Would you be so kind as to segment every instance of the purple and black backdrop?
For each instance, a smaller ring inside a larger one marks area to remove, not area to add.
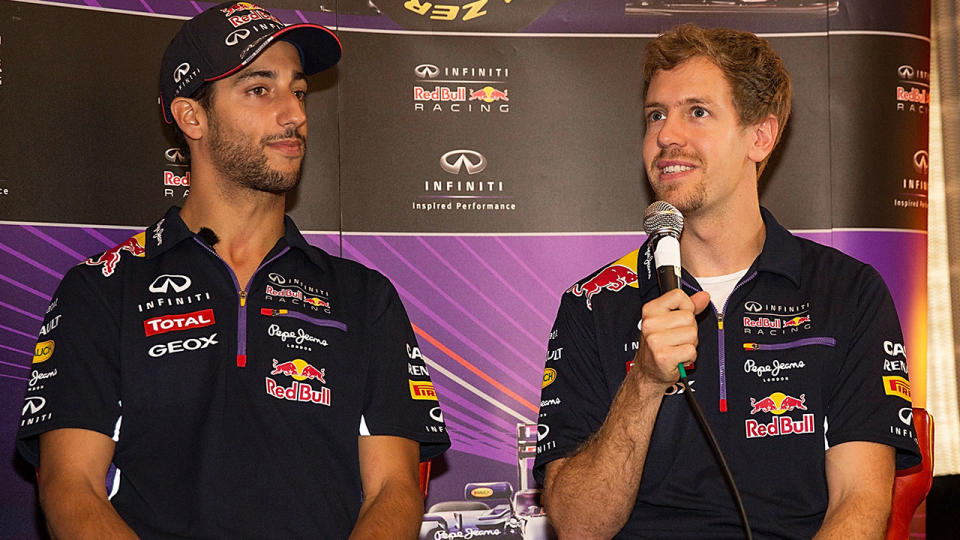
[[[761,199],[789,229],[876,265],[892,290],[906,336],[915,403],[924,403],[930,3],[912,0],[867,0],[728,2],[637,1],[373,0],[273,0],[263,3],[286,22],[316,21],[336,30],[344,44],[344,59],[336,69],[312,78],[309,98],[310,142],[303,182],[288,209],[313,244],[381,270],[395,283],[406,306],[438,392],[454,446],[434,467],[427,504],[501,497],[522,524],[524,538],[548,538],[523,456],[535,442],[541,378],[549,330],[562,292],[577,279],[640,245],[642,209],[651,201],[640,162],[640,52],[650,36],[681,22],[740,28],[764,34],[780,52],[795,80],[794,112],[785,137],[761,184]],[[15,456],[14,439],[42,315],[61,276],[71,265],[124,239],[187,195],[189,178],[177,149],[162,127],[156,101],[159,58],[180,23],[213,3],[182,0],[78,0],[54,2],[0,0],[0,519],[0,538],[32,538],[41,535],[31,469]]]

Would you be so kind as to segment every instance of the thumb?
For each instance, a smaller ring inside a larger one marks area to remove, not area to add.
[[[710,302],[710,296],[708,292],[704,291],[699,291],[690,297],[694,304],[694,313],[698,314],[702,312]]]

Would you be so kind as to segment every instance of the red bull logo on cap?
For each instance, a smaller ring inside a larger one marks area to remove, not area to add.
[[[243,11],[260,10],[265,9],[261,7],[252,3],[246,2],[238,2],[226,8],[221,9],[221,11],[225,16],[229,16],[239,11]]]
[[[577,296],[585,296],[587,308],[592,310],[592,297],[603,290],[619,291],[628,286],[637,287],[638,274],[625,262],[631,255],[627,255],[613,264],[605,268],[582,284],[577,284],[567,291]],[[633,260],[637,258],[634,253]]]
[[[758,412],[766,412],[778,415],[796,409],[803,410],[807,410],[805,404],[805,394],[801,394],[799,399],[779,392],[776,392],[758,401],[753,398],[750,399],[752,409],[750,413],[752,415]]]
[[[495,101],[509,101],[508,95],[508,90],[504,90],[502,91],[490,86],[486,86],[478,90],[471,90],[469,101],[477,100],[481,100],[487,103],[491,103]]]
[[[130,238],[124,242],[114,247],[97,257],[87,259],[84,264],[92,266],[102,265],[101,271],[104,277],[110,277],[114,272],[117,265],[121,259],[121,252],[126,251],[137,257],[144,257],[146,252],[145,249],[145,231]]]

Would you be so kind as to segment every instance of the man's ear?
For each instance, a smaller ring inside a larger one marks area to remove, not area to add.
[[[779,130],[779,122],[775,115],[770,115],[758,123],[749,128],[751,136],[751,144],[748,154],[748,158],[752,161],[759,163],[768,157],[773,150],[776,143]]]
[[[206,115],[204,110],[197,101],[189,98],[178,97],[172,101],[170,107],[174,120],[187,139],[199,140],[206,130]]]

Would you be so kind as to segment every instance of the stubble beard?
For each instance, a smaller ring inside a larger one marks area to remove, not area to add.
[[[651,186],[658,200],[662,200],[671,204],[685,216],[694,214],[706,205],[707,193],[704,165],[702,160],[697,155],[686,155],[679,151],[663,150],[651,163],[647,170],[648,178],[658,178],[659,171],[655,171],[657,161],[661,159],[684,159],[697,164],[697,171],[701,176],[693,185],[674,184],[666,185],[658,180],[651,181]]]
[[[223,126],[212,113],[209,117],[210,132],[209,143],[213,163],[218,172],[238,187],[274,194],[284,194],[296,188],[300,181],[302,170],[302,160],[294,171],[281,171],[270,167],[263,147],[271,141],[286,138],[295,138],[304,143],[303,137],[293,128],[288,129],[284,134],[263,137],[257,145],[247,143],[241,131]]]

